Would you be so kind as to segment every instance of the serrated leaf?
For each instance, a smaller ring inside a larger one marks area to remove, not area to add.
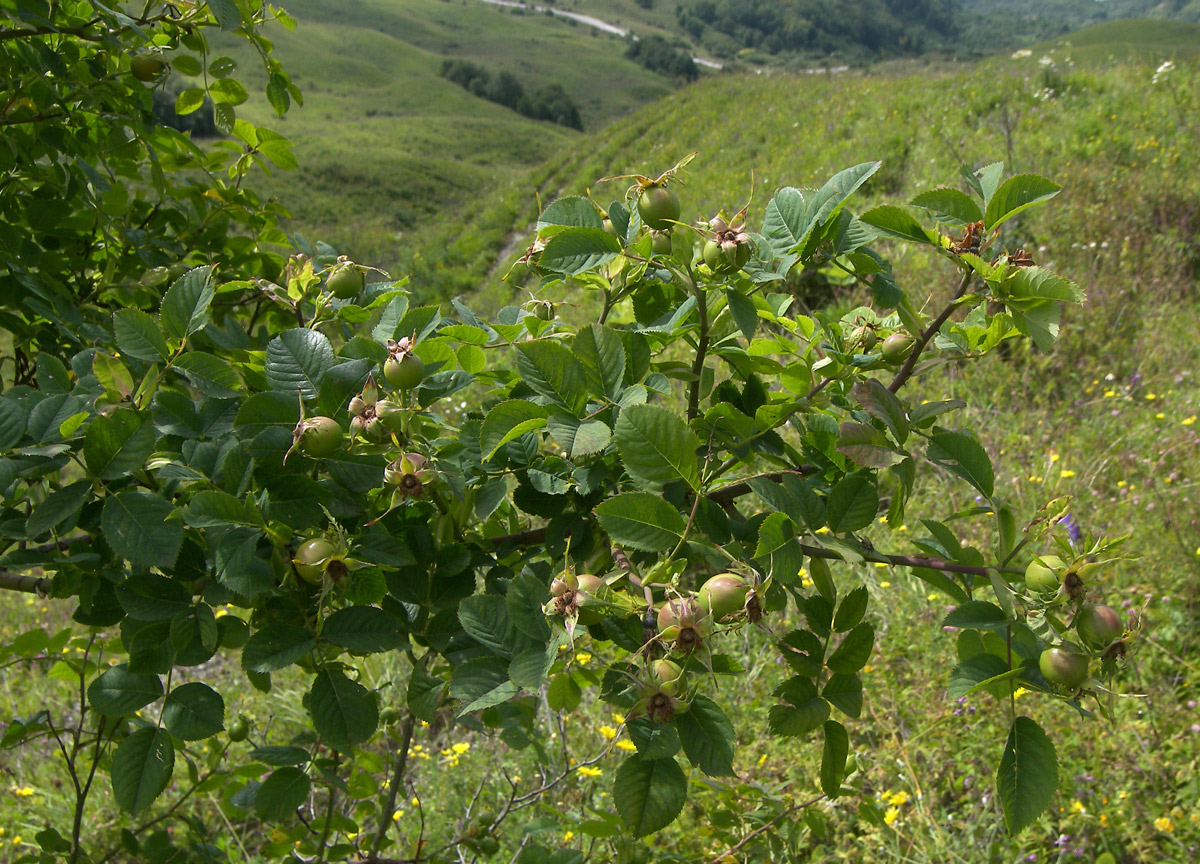
[[[326,619],[321,631],[322,639],[357,653],[377,653],[399,649],[408,643],[400,621],[395,617],[382,609],[373,606],[350,606],[336,611]]]
[[[859,530],[868,526],[874,521],[878,508],[879,500],[876,485],[870,476],[860,473],[847,475],[838,482],[831,491],[826,502],[826,519],[830,530],[837,534]]]
[[[547,421],[547,412],[545,408],[527,400],[515,399],[502,402],[490,410],[480,426],[479,443],[483,461],[489,461],[501,447],[524,434],[543,428]]]
[[[332,746],[346,752],[371,737],[378,725],[378,711],[376,699],[363,685],[349,679],[340,669],[325,668],[317,672],[309,693],[309,707],[314,729]]]
[[[536,393],[565,409],[576,417],[582,412],[587,402],[587,388],[586,377],[583,367],[570,351],[559,343],[542,340],[518,345],[517,368],[522,379]]]
[[[602,451],[607,447],[612,437],[612,431],[604,421],[597,419],[581,421],[573,416],[557,411],[548,418],[547,427],[551,436],[566,452],[569,458],[574,459]]]
[[[613,791],[613,801],[627,829],[637,838],[659,831],[673,822],[682,810],[687,797],[687,777],[674,758],[644,760],[635,756],[627,759],[617,771]]]
[[[840,633],[849,631],[861,621],[867,608],[869,595],[865,586],[859,586],[845,595],[838,607],[833,623],[833,631]]]
[[[927,191],[916,196],[911,202],[915,206],[928,210],[940,221],[959,228],[983,220],[983,213],[977,201],[959,190],[945,187]]]
[[[509,619],[518,632],[535,641],[543,643],[549,639],[552,632],[541,607],[549,598],[547,585],[531,573],[521,572],[514,577],[505,596],[505,601]]]
[[[142,673],[130,673],[127,665],[123,664],[108,669],[94,680],[88,688],[88,703],[95,711],[108,716],[122,716],[133,712],[157,700],[165,693],[162,682],[157,675]]]
[[[928,244],[932,243],[931,234],[908,212],[894,205],[881,205],[862,214],[859,218],[862,222],[872,226],[884,235],[893,238]]]
[[[636,479],[646,483],[658,485],[681,481],[694,491],[699,485],[699,465],[697,455],[699,440],[683,420],[670,410],[654,405],[633,405],[621,411],[614,428],[614,439],[628,473]]]
[[[990,458],[980,442],[971,432],[964,431],[935,430],[930,442],[927,454],[930,460],[964,479],[985,496],[991,497],[994,490],[994,473]]]
[[[536,228],[539,233],[546,227],[575,227],[602,228],[602,220],[596,205],[587,196],[565,196],[557,199],[545,208],[539,217]]]
[[[520,688],[510,680],[508,672],[508,661],[497,657],[484,657],[470,660],[454,669],[450,690],[450,696],[463,703],[457,716],[488,708],[505,702],[517,695]]]
[[[1004,289],[1014,298],[1025,299],[1049,300],[1082,304],[1086,299],[1086,295],[1074,282],[1036,266],[1013,269],[1004,282]]]
[[[826,666],[835,673],[851,674],[859,671],[870,658],[874,644],[874,629],[870,623],[860,623],[849,632],[838,647],[826,660]]]
[[[295,811],[307,801],[311,788],[311,780],[301,768],[293,766],[280,767],[270,774],[259,786],[254,799],[254,808],[257,815],[265,821],[281,821],[295,815]]]
[[[444,689],[444,682],[427,671],[423,665],[417,664],[411,673],[406,693],[406,704],[415,717],[429,723],[434,722]]]
[[[593,324],[583,328],[578,332],[572,345],[572,352],[583,368],[588,389],[592,396],[614,402],[620,398],[626,365],[625,351],[620,335],[610,328],[602,325]]]
[[[629,719],[626,728],[632,743],[636,746],[638,757],[644,760],[652,760],[670,758],[679,752],[682,745],[674,723],[656,723],[648,717],[643,716]]]
[[[538,267],[551,272],[572,276],[596,269],[617,257],[623,251],[620,242],[601,228],[595,227],[567,228],[550,238],[537,260]]]
[[[103,480],[109,480],[124,476],[141,467],[154,450],[156,440],[155,431],[148,415],[125,409],[121,409],[107,416],[97,416],[89,426],[84,438],[84,460],[89,472]]]
[[[176,511],[169,502],[152,493],[135,490],[126,490],[111,496],[106,500],[101,517],[101,528],[107,543],[118,556],[144,564],[167,568],[173,567],[182,543],[184,528],[181,520],[170,518]]]
[[[114,313],[113,318],[115,335],[118,347],[122,354],[148,362],[166,362],[170,357],[170,351],[158,323],[147,313],[134,309],[123,309]]]
[[[165,701],[162,713],[163,723],[174,737],[187,741],[201,740],[213,736],[224,729],[225,704],[220,694],[202,682],[190,682],[173,688]]]
[[[840,426],[836,450],[844,455],[858,465],[870,468],[886,468],[898,464],[908,458],[907,454],[892,447],[884,434],[874,427],[845,420]]]
[[[243,669],[254,672],[268,672],[275,671],[288,667],[315,647],[316,639],[309,630],[289,625],[273,624],[268,628],[256,631],[249,639],[243,648],[241,661]]]
[[[997,787],[1009,833],[1016,834],[1032,823],[1048,806],[1058,785],[1058,766],[1055,748],[1039,725],[1029,717],[1019,716],[1013,722],[997,772]]]
[[[845,776],[845,765],[849,750],[848,735],[844,727],[836,721],[827,721],[823,724],[824,740],[820,776],[821,788],[830,799],[839,797],[842,781]]]
[[[458,613],[459,620],[467,634],[490,650],[493,655],[511,657],[513,645],[515,641],[515,628],[508,616],[506,598],[495,594],[477,594],[463,599],[459,604]]]
[[[582,699],[582,690],[580,686],[569,674],[564,673],[555,677],[547,689],[547,703],[553,711],[570,712],[575,710],[579,705]]]
[[[821,696],[844,714],[854,719],[860,718],[863,702],[863,686],[861,680],[857,674],[839,674],[830,675]]]
[[[1002,630],[1012,622],[998,606],[985,601],[972,600],[956,606],[954,610],[947,614],[943,621],[943,626],[951,626],[963,629],[989,629]]]
[[[985,229],[989,232],[1004,222],[1031,207],[1055,196],[1062,189],[1059,185],[1043,177],[1033,174],[1022,174],[1010,178],[998,187],[988,201],[984,219]]]
[[[198,351],[192,351],[178,358],[175,362],[173,368],[180,372],[204,395],[219,399],[231,399],[240,395],[244,385],[237,373],[228,362],[210,353]]]
[[[957,665],[950,674],[948,694],[951,699],[958,700],[980,689],[985,689],[999,698],[1007,696],[1007,692],[1002,693],[993,686],[1009,675],[1021,675],[1024,671],[1023,667],[1013,670],[1003,658],[985,651],[968,658]]]
[[[84,504],[92,495],[92,481],[81,480],[52,493],[36,506],[26,523],[25,531],[30,538],[37,538],[57,528],[72,517],[79,514]]]
[[[734,741],[735,737],[733,728],[720,706],[704,695],[698,694],[693,698],[689,711],[675,716],[675,723],[684,752],[691,763],[710,776],[733,776]]]
[[[162,728],[144,727],[133,732],[121,742],[112,756],[111,777],[114,797],[120,807],[131,814],[136,814],[152,804],[166,788],[172,776],[174,764],[174,750],[169,731]]]
[[[860,382],[854,386],[852,392],[855,399],[871,416],[882,421],[891,433],[896,442],[903,445],[907,439],[909,431],[904,409],[898,398],[876,379],[870,379],[865,382]]]
[[[181,276],[168,290],[164,296],[160,308],[160,320],[167,335],[177,339],[183,339],[206,326],[209,320],[209,310],[214,294],[211,266],[203,266],[191,270]]]
[[[267,345],[266,376],[273,390],[295,394],[298,390],[305,400],[315,399],[325,376],[336,360],[334,351],[328,339],[320,332],[302,328],[297,328],[283,331]]]
[[[665,551],[678,543],[686,529],[686,522],[680,513],[668,502],[656,495],[644,492],[633,492],[618,495],[603,502],[594,509],[601,526],[615,543],[650,552]]]

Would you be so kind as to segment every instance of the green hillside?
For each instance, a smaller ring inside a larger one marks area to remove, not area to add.
[[[400,244],[410,249],[423,246],[429,220],[472,212],[480,192],[516,178],[581,136],[552,124],[530,120],[469,93],[437,75],[445,57],[465,57],[496,71],[511,70],[529,90],[550,83],[561,83],[581,109],[586,128],[598,129],[613,117],[668,93],[675,83],[624,58],[624,41],[541,15],[520,15],[474,2],[467,5],[421,0],[398,4],[374,0],[345,4],[300,0],[287,6],[299,23],[294,33],[275,28],[276,54],[304,93],[305,104],[279,121],[264,104],[252,102],[240,109],[249,120],[275,128],[295,142],[300,170],[280,173],[260,186],[281,199],[294,216],[291,228],[350,252],[360,260],[391,269],[398,262]],[[237,57],[256,87],[262,68],[243,53]]]
[[[1103,62],[1110,59],[1136,58],[1152,62],[1183,57],[1190,57],[1200,54],[1200,23],[1146,19],[1114,21],[1098,24],[1049,42],[1033,46],[1033,50],[1040,52],[1062,50],[1078,61]]]

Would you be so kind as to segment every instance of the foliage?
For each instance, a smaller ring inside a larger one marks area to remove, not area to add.
[[[494,76],[486,69],[469,61],[446,59],[439,68],[441,76],[457,84],[477,96],[504,106],[532,119],[544,120],[582,131],[583,125],[578,108],[570,99],[560,85],[554,84],[544,86],[531,95],[526,94],[524,87],[512,73],[502,71]]]
[[[508,307],[488,323],[457,302],[453,319],[434,306],[412,306],[401,285],[377,281],[342,301],[323,288],[323,277],[346,268],[324,253],[293,256],[276,280],[199,266],[177,277],[163,295],[97,296],[86,352],[14,331],[16,345],[41,372],[4,393],[5,566],[54,574],[6,581],[79,603],[74,618],[97,634],[80,656],[63,660],[86,710],[72,720],[45,711],[12,724],[6,745],[37,741],[74,721],[73,774],[107,773],[116,803],[136,816],[176,784],[174,808],[199,790],[285,824],[313,793],[323,802],[298,840],[303,855],[374,858],[399,842],[391,828],[416,720],[433,722],[445,701],[503,732],[513,746],[532,746],[539,691],[553,708],[571,710],[586,687],[621,711],[635,748],[617,773],[613,799],[626,834],[648,835],[673,823],[689,795],[679,750],[694,770],[718,778],[732,772],[736,734],[709,678],[738,673],[721,642],[792,604],[806,623],[771,642],[793,675],[776,687],[769,726],[781,738],[821,734],[824,744],[814,800],[838,797],[852,768],[849,731],[831,714],[856,719],[875,638],[866,591],[833,581],[827,559],[904,565],[961,605],[946,623],[964,629],[958,685],[1010,696],[1016,679],[1051,694],[1034,661],[1042,646],[1063,641],[1071,622],[1050,607],[1080,601],[1079,585],[1109,545],[1099,539],[1067,558],[1063,598],[1030,596],[1012,562],[1046,531],[1053,508],[1032,522],[1021,540],[1013,511],[997,496],[991,460],[970,431],[941,425],[960,403],[909,404],[898,393],[915,374],[985,353],[1023,334],[1047,347],[1057,333],[1058,304],[1082,299],[1074,284],[1034,265],[1018,249],[983,258],[1000,225],[1059,191],[1036,174],[1002,180],[999,165],[963,174],[970,193],[936,189],[918,200],[934,228],[894,205],[852,216],[845,203],[880,167],[874,162],[842,171],[818,190],[780,189],[755,234],[735,214],[705,223],[714,243],[733,251],[712,268],[701,263],[687,226],[676,229],[671,253],[655,252],[630,204],[565,197],[543,211],[527,263],[551,284],[571,277],[603,298],[597,322],[574,328],[556,321],[552,306]],[[266,692],[280,674],[303,674],[310,732],[257,751],[244,772],[226,766],[226,746],[200,748],[226,728],[226,697],[204,682],[177,679],[224,652],[235,652],[248,682]],[[894,526],[903,520],[920,456],[965,480],[983,502],[951,519],[993,518],[999,530],[985,556],[934,519],[921,556],[882,554],[857,536],[883,511]],[[404,728],[391,776],[372,801],[345,786],[367,767],[354,754],[378,732],[381,694],[363,678],[360,656],[395,652],[409,658]],[[1025,826],[1056,785],[1053,749],[1032,719],[1016,716],[999,781],[1013,830]],[[918,243],[945,257],[962,281],[937,317],[918,312],[873,244],[884,238]],[[869,290],[872,302],[841,318],[797,314],[773,287],[795,269],[837,268]],[[492,822],[451,838],[446,848],[482,846],[492,827],[587,765],[576,765],[524,796],[514,790]],[[90,786],[78,785],[75,827],[38,836],[46,854],[90,855],[81,825]],[[570,669],[570,656],[590,646],[611,658],[600,675]],[[888,332],[907,332],[915,344],[891,366],[876,345]],[[457,414],[449,406],[469,387],[479,388],[479,409]],[[737,599],[718,599],[710,574],[729,571]],[[130,854],[149,854],[160,835],[123,837]],[[18,656],[45,652],[50,636],[23,640]],[[1105,649],[1104,679],[1112,678],[1117,647]],[[419,839],[409,855],[440,861]],[[810,591],[799,577],[806,555],[814,578]],[[412,378],[388,369],[418,359]],[[1100,692],[1092,681],[1069,700]]]
[[[688,81],[695,81],[699,76],[699,70],[688,52],[672,46],[661,36],[654,35],[647,38],[631,41],[626,51],[626,56],[636,61],[646,68]]]

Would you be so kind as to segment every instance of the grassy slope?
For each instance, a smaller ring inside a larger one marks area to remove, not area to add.
[[[334,6],[317,0],[299,0],[288,5],[300,24],[295,33],[275,30],[276,52],[304,92],[305,103],[280,120],[254,101],[244,106],[244,117],[281,131],[294,141],[301,168],[260,185],[280,198],[294,215],[293,227],[309,238],[324,240],[364,261],[392,269],[408,250],[421,247],[428,219],[473,213],[492,187],[524,173],[557,150],[574,146],[580,134],[550,124],[532,121],[474,96],[437,76],[443,56],[466,57],[495,69],[508,68],[519,76],[529,91],[551,82],[561,83],[582,107],[586,124],[594,127],[637,104],[653,100],[669,91],[669,82],[622,58],[622,42],[545,16],[518,16],[476,3],[466,5],[424,0],[396,4],[377,1]]]

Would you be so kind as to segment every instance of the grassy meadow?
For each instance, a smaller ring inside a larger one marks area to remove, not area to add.
[[[816,186],[841,167],[881,158],[884,167],[851,203],[856,210],[936,185],[955,185],[958,165],[1005,161],[1013,172],[1042,173],[1065,186],[1055,203],[1009,229],[1005,245],[1023,247],[1082,285],[1090,302],[1064,318],[1062,338],[1050,353],[1021,348],[926,383],[929,397],[966,399],[1011,503],[1026,515],[1057,495],[1073,495],[1072,515],[1083,530],[1132,535],[1125,561],[1097,588],[1097,599],[1144,616],[1115,701],[1116,724],[1071,713],[1060,703],[1027,692],[1019,705],[1048,730],[1058,749],[1062,782],[1050,811],[1019,837],[1006,835],[991,773],[1009,723],[1007,708],[982,695],[954,703],[945,693],[956,644],[940,624],[950,601],[902,569],[866,568],[877,632],[863,719],[848,726],[859,766],[855,795],[812,807],[792,824],[807,860],[925,862],[1193,862],[1200,856],[1200,659],[1195,642],[1200,564],[1200,264],[1200,71],[1196,32],[1172,24],[1131,55],[1094,34],[961,69],[906,64],[883,72],[826,76],[749,75],[711,77],[679,91],[619,57],[620,43],[562,23],[498,12],[481,24],[460,3],[365,1],[320,18],[321,3],[289,4],[302,25],[296,34],[277,34],[278,54],[305,92],[305,106],[272,125],[294,140],[302,168],[264,184],[290,207],[303,234],[412,276],[412,289],[428,299],[470,294],[472,305],[493,310],[527,294],[502,280],[542,201],[590,189],[601,205],[623,196],[625,180],[596,186],[606,174],[656,173],[698,150],[681,193],[686,219],[749,205],[752,225],[776,186]],[[545,739],[518,751],[476,719],[455,721],[451,710],[418,730],[409,754],[415,768],[395,820],[406,839],[445,842],[473,807],[496,809],[512,783],[525,790],[570,758],[604,757],[501,825],[502,862],[530,839],[608,860],[608,847],[580,827],[613,812],[610,779],[628,743],[618,716],[588,703],[572,718],[544,717]],[[734,781],[693,778],[693,796],[737,797],[715,826],[686,811],[678,823],[647,842],[654,862],[707,862],[726,849],[723,832],[750,831],[771,815],[759,809],[765,791],[785,788],[799,802],[818,791],[816,748],[761,735],[772,689],[786,674],[764,659],[767,634],[751,630],[738,650],[747,673],[723,690],[740,740]],[[508,64],[530,85],[569,74],[588,81],[589,130],[585,135],[519,118],[436,77],[439,54],[461,50],[488,66]],[[0,861],[31,851],[45,814],[69,823],[67,778],[49,741],[0,756]],[[258,861],[314,852],[302,824],[262,825],[227,796],[199,795],[183,808],[231,860]],[[0,655],[0,715],[21,716],[78,696],[54,656],[15,665]],[[251,719],[250,746],[285,743],[301,729],[299,680],[279,675],[269,696],[243,686],[241,702],[226,707]],[[909,522],[895,536],[875,535],[877,547],[902,554],[922,531],[917,514],[939,519],[967,504],[963,483],[932,478],[909,507]],[[3,644],[31,628],[70,630],[68,606],[10,594],[0,626]],[[921,254],[896,249],[897,277],[915,294],[944,297],[951,274]],[[359,754],[347,782],[355,801],[378,792],[369,774],[392,756],[398,740],[394,726]],[[403,697],[407,662],[379,655],[364,661],[365,680]],[[579,323],[595,311],[580,288],[560,286],[545,293]],[[118,844],[119,816],[102,782],[92,831]],[[79,631],[57,649],[109,662],[98,650],[117,634]],[[510,39],[553,40],[564,55],[504,49]],[[236,664],[216,662],[193,675],[243,681]],[[988,546],[988,525],[961,521],[962,542]],[[353,806],[337,840],[359,841]],[[569,661],[584,673],[604,658],[577,654]],[[861,299],[833,291],[832,305],[849,309]],[[646,107],[603,127],[636,101]]]

